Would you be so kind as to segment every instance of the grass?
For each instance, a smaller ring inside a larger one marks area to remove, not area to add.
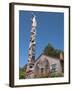
[[[50,78],[54,77],[52,78],[59,77],[63,77],[64,75],[64,73],[62,73],[50,72],[49,75],[45,75],[45,76],[40,75],[39,77],[34,77],[37,78],[49,78],[52,77]],[[20,68],[19,71],[19,79],[25,79],[26,75],[26,69],[22,68]]]
[[[63,77],[63,73],[58,73],[52,72],[54,73],[50,73],[50,77]]]

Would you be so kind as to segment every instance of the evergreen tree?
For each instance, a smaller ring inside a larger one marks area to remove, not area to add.
[[[58,58],[60,57],[60,53],[61,51],[64,55],[64,52],[62,50],[56,49],[49,43],[44,49],[43,52],[45,55]]]

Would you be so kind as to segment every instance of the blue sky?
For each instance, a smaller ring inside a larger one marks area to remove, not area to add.
[[[59,49],[64,50],[64,13],[52,12],[45,12],[29,11],[19,11],[19,59],[20,59],[19,63],[20,67],[23,67],[28,61],[28,53],[29,43],[30,37],[31,25],[32,21],[31,23],[32,15],[33,12],[36,16],[37,24],[36,33],[37,31],[36,40],[36,58],[41,54],[43,50],[48,44],[49,43],[51,43],[55,48]]]

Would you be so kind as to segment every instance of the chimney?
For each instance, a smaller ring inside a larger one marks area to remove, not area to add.
[[[62,52],[60,54],[60,60],[64,60],[64,56]]]

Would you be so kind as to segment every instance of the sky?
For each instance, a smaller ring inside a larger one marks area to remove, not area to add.
[[[36,30],[36,56],[35,56],[36,58],[42,53],[44,49],[48,44],[49,43],[51,43],[52,44],[54,48],[59,49],[64,51],[64,13],[54,12],[46,12],[30,11],[19,11],[19,67],[23,67],[28,61],[28,51],[30,40],[30,32],[32,28],[31,25],[32,25],[32,21],[31,21],[33,14],[36,16],[37,25]]]

